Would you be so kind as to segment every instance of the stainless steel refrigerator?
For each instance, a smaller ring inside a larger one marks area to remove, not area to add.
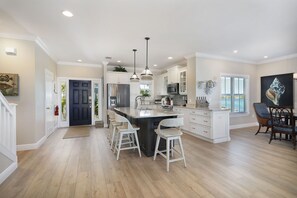
[[[130,85],[128,84],[107,84],[107,105],[108,109],[112,109],[116,107],[130,107]]]

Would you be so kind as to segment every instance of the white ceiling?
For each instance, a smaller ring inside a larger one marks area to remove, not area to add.
[[[0,33],[26,34],[40,37],[47,47],[49,52],[59,61],[68,62],[74,62],[78,59],[82,59],[85,64],[100,64],[108,56],[112,57],[112,64],[117,65],[116,61],[121,60],[121,65],[133,65],[133,48],[138,49],[137,56],[137,67],[144,67],[145,61],[145,42],[144,37],[149,36],[149,65],[158,64],[158,68],[166,67],[184,59],[183,57],[196,52],[253,62],[261,62],[266,54],[270,58],[275,58],[297,53],[297,0],[291,0],[64,0],[0,0]],[[69,10],[75,15],[71,18],[67,18],[60,13],[64,10]],[[232,53],[235,49],[239,51],[236,55]],[[173,60],[168,60],[167,56],[172,56]]]

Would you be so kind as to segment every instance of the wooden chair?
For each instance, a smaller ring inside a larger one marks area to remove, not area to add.
[[[184,165],[186,168],[186,162],[184,154],[184,152],[181,139],[182,132],[181,132],[180,128],[183,124],[183,118],[168,118],[170,119],[165,119],[160,122],[157,129],[155,129],[156,134],[157,132],[157,137],[154,155],[154,160],[156,159],[156,155],[159,154],[166,159],[167,167],[167,172],[169,172],[169,163],[177,161],[182,160],[184,161]],[[160,137],[166,140],[166,150],[160,151],[158,149],[160,141]],[[170,159],[170,151],[173,158],[173,153],[174,151],[180,154],[181,157],[179,158],[174,159]],[[180,151],[176,150],[174,146],[174,142],[175,140],[179,140]],[[168,128],[161,129],[161,127],[166,127]],[[166,155],[163,154],[163,152],[166,152]]]
[[[110,142],[111,149],[113,148],[115,137],[116,131],[116,127],[121,125],[123,123],[117,122],[116,123],[115,116],[116,113],[115,112],[109,109],[108,108],[107,113],[109,117],[109,131],[108,138]]]
[[[140,158],[141,157],[141,153],[139,145],[138,137],[137,132],[140,128],[136,127],[138,126],[131,125],[130,121],[126,118],[120,115],[116,114],[115,115],[115,121],[117,122],[124,123],[121,125],[116,127],[117,131],[116,141],[115,148],[115,152],[117,152],[117,160],[119,159],[120,151],[123,150],[133,149],[137,148],[139,153]],[[126,138],[126,140],[124,136],[128,137]],[[129,145],[127,146],[123,147],[125,146],[123,145]]]
[[[257,120],[259,124],[259,126],[258,131],[254,134],[257,135],[259,133],[267,133],[269,129],[271,126],[270,113],[269,113],[267,105],[264,103],[254,103],[253,105],[256,115]],[[266,131],[264,132],[260,132],[261,127],[266,127]]]
[[[291,107],[284,107],[277,106],[273,107],[269,107],[270,111],[271,119],[271,128],[272,128],[271,132],[271,136],[269,141],[269,145],[271,143],[272,139],[277,139],[281,140],[282,138],[282,134],[286,134],[286,136],[290,136],[293,144],[293,149],[296,149],[296,134],[297,128],[295,125],[295,121],[293,115],[293,108]],[[275,134],[279,133],[279,138],[276,138]]]

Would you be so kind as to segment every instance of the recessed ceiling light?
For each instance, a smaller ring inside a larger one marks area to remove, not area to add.
[[[64,16],[69,17],[73,17],[73,15],[70,11],[66,10],[62,12]]]
[[[82,60],[80,59],[78,59],[77,62],[82,62]]]
[[[174,58],[172,57],[168,57],[169,60],[170,58],[170,60]]]
[[[122,61],[120,60],[116,61],[119,63]]]
[[[152,65],[156,67],[158,65],[156,64]]]
[[[233,53],[236,53],[234,54],[238,53],[238,50],[233,50]]]
[[[269,58],[267,57],[269,56],[264,56],[265,59]]]

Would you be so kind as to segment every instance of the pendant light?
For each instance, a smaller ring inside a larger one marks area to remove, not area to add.
[[[133,49],[134,57],[134,72],[130,79],[131,82],[139,82],[139,78],[136,73],[135,71],[136,59],[136,53],[137,49]]]
[[[153,75],[151,71],[149,70],[148,63],[148,40],[150,39],[149,37],[145,37],[146,43],[146,65],[145,69],[141,74],[141,79],[144,80],[153,80]]]

